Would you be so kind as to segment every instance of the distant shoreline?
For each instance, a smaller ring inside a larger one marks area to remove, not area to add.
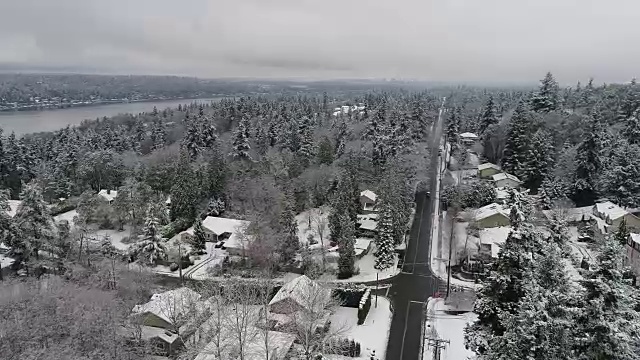
[[[229,97],[234,95],[210,95],[212,96],[192,97],[180,97],[174,98],[152,99],[126,100],[128,101],[121,100],[119,101],[105,100],[87,103],[88,102],[78,103],[71,103],[59,105],[35,105],[26,107],[12,108],[0,108],[0,112],[6,113],[27,112],[34,112],[58,110],[83,107],[90,107],[117,104],[139,103],[152,102],[169,102],[183,100],[193,101],[194,100],[212,100]]]

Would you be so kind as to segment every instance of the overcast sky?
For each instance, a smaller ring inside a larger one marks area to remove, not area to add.
[[[451,81],[535,81],[551,70],[562,83],[572,83],[593,76],[597,82],[626,81],[637,75],[640,63],[640,28],[637,17],[640,12],[640,1],[636,0],[182,0],[0,0],[0,68],[55,68],[83,72],[163,74],[190,75],[204,77],[310,77],[314,78],[395,77]]]

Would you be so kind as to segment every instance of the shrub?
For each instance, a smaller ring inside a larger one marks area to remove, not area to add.
[[[179,269],[179,265],[177,263],[173,262],[172,262],[169,267],[170,271],[175,271]]]
[[[457,186],[450,186],[445,188],[442,193],[442,202],[444,207],[447,208],[455,203],[457,205],[462,209],[469,208],[478,208],[492,203],[496,201],[497,194],[492,185],[484,181],[475,181],[465,184],[461,184]]]
[[[333,296],[339,299],[342,307],[358,308],[362,298],[365,293],[366,289],[353,289],[350,288],[346,289],[333,289]]]
[[[367,316],[371,306],[371,293],[370,289],[367,289],[364,294],[360,301],[358,308],[358,320],[357,324],[361,326],[364,322]]]
[[[349,357],[359,357],[361,353],[360,348],[361,350],[361,344],[353,340],[345,339],[337,339],[335,346],[329,347],[328,353]]]

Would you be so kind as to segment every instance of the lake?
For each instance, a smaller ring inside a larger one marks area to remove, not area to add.
[[[179,104],[189,104],[193,102],[208,102],[221,99],[219,98],[205,98],[201,99],[188,99],[126,103],[110,104],[91,106],[33,111],[0,112],[0,126],[3,130],[5,135],[14,132],[18,135],[35,132],[52,131],[71,125],[79,125],[83,120],[87,119],[94,120],[105,116],[110,117],[118,114],[127,113],[137,114],[141,112],[148,112],[153,110],[154,106],[160,111],[166,107],[177,108]]]

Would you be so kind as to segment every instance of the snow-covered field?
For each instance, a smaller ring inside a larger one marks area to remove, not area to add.
[[[431,298],[427,304],[428,313],[425,325],[425,337],[435,339],[441,339],[450,341],[441,351],[441,360],[463,360],[475,357],[475,352],[465,349],[464,342],[464,329],[466,325],[476,320],[478,316],[472,312],[459,315],[452,315],[445,312],[445,307],[444,300],[439,298]],[[423,359],[428,360],[434,359],[434,348],[429,345],[429,340],[425,340],[423,348]]]
[[[312,235],[315,240],[320,244],[320,234],[318,230],[318,224],[325,224],[319,228],[322,228],[322,238],[326,249],[330,246],[328,241],[330,234],[328,224],[328,217],[330,209],[327,207],[321,207],[319,208],[313,208],[305,211],[297,215],[295,218],[298,225],[298,234],[299,240],[302,245],[307,244],[309,239],[309,235]]]
[[[96,240],[96,242],[101,242],[108,237],[114,247],[119,250],[127,250],[131,244],[126,244],[122,242],[123,238],[130,236],[131,230],[130,226],[125,226],[123,231],[112,229],[104,230],[94,229],[89,232],[88,236]],[[73,219],[77,214],[77,210],[73,210],[54,216],[54,222],[58,223],[64,220],[69,222],[71,229],[76,228]]]
[[[367,282],[376,281],[376,273],[378,276],[378,280],[387,279],[396,275],[401,271],[397,267],[398,260],[396,256],[393,266],[387,269],[379,271],[374,268],[375,262],[375,244],[372,244],[371,250],[361,258],[356,260],[355,266],[359,269],[359,274],[347,279],[336,279],[336,276],[332,274],[325,274],[320,277],[320,281],[335,282]],[[336,269],[337,269],[337,264],[334,262],[327,265]]]
[[[358,309],[352,308],[340,307],[331,317],[331,330],[338,331],[346,338],[353,339],[361,344],[361,352],[360,359],[369,359],[384,360],[385,356],[392,316],[390,305],[390,301],[386,298],[379,296],[377,306],[375,308],[375,298],[372,296],[372,305],[369,313],[363,325],[357,325],[357,313]],[[325,355],[325,358],[333,360],[342,359],[350,359],[341,356],[333,355]]]

